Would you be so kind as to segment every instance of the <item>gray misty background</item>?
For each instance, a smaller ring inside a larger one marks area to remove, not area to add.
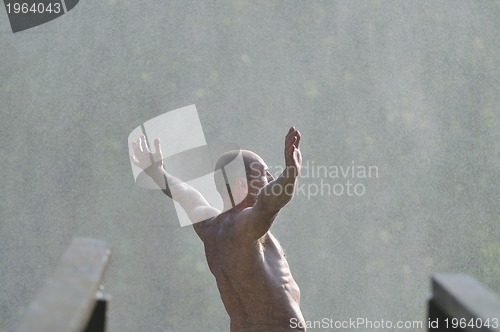
[[[260,154],[275,171],[283,164],[283,138],[291,124],[297,126],[303,135],[302,148],[305,164],[330,168],[376,166],[378,176],[304,176],[299,183],[312,189],[315,185],[346,186],[347,180],[364,190],[363,195],[298,194],[280,215],[272,229],[285,248],[293,274],[302,291],[302,308],[306,320],[365,318],[376,320],[424,320],[431,273],[443,271],[470,273],[496,292],[500,292],[499,188],[500,150],[500,32],[500,1],[149,1],[85,0],[59,19],[20,33],[12,34],[5,10],[0,10],[0,170],[0,332],[12,330],[74,236],[94,237],[108,240],[113,248],[112,262],[106,276],[106,289],[112,296],[109,331],[228,331],[228,318],[204,258],[203,247],[192,229],[179,227],[173,204],[158,191],[141,189],[134,184],[128,156],[127,137],[136,126],[164,112],[195,103],[208,141],[230,141]]]

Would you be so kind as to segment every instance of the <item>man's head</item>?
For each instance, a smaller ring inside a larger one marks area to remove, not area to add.
[[[269,171],[268,167],[262,158],[255,153],[247,150],[235,150],[224,153],[218,160],[215,167],[215,183],[218,191],[225,202],[232,199],[231,205],[237,205],[246,199],[249,205],[253,205],[259,191],[269,182],[273,180],[273,178]]]

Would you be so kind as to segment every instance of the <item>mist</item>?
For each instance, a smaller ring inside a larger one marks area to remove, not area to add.
[[[108,240],[113,251],[105,281],[105,291],[112,295],[108,331],[228,331],[230,322],[206,262],[202,244],[191,227],[180,227],[173,203],[159,191],[135,186],[129,158],[128,135],[145,121],[175,109],[195,103],[207,142],[229,142],[262,155],[274,176],[284,168],[283,143],[289,127],[294,126],[302,133],[303,172],[294,199],[281,211],[271,230],[285,249],[291,271],[301,290],[301,308],[306,320],[365,318],[374,320],[425,321],[431,274],[438,272],[462,272],[471,274],[495,292],[500,293],[500,102],[500,1],[167,1],[84,1],[56,20],[15,34],[11,32],[6,12],[0,9],[0,143],[0,332],[14,330],[25,310],[74,236],[84,236]]]

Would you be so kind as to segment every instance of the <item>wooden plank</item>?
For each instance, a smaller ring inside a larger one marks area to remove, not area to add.
[[[96,304],[96,294],[101,284],[104,272],[107,266],[111,252],[106,241],[86,238],[74,238],[68,249],[63,255],[53,275],[49,278],[44,286],[27,309],[17,332],[81,332],[87,325]]]
[[[472,328],[468,326],[463,329],[466,331],[477,331],[500,332],[500,316],[500,301],[497,296],[476,279],[466,274],[444,273],[439,273],[432,276],[432,282],[433,296],[432,300],[437,307],[451,318],[464,319],[468,324],[473,318],[473,322],[482,322],[483,324],[487,321],[494,324],[490,327],[482,326],[483,327],[476,326]]]
[[[443,311],[441,309],[438,305],[437,306],[432,298],[428,302],[428,317],[429,319],[427,332],[444,332],[451,331],[458,332],[456,331],[464,332],[464,329],[458,328],[452,329],[449,324],[447,326],[446,318],[451,324],[449,315]]]
[[[111,297],[100,292],[98,292],[96,298],[97,302],[95,307],[86,327],[83,332],[105,332],[107,327],[107,316],[109,309],[109,305]]]

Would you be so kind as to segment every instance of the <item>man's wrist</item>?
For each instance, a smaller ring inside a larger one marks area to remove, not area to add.
[[[153,178],[154,178],[160,174],[163,174],[164,170],[163,171],[163,166],[164,165],[155,163],[144,169],[144,172],[149,176]]]
[[[282,174],[283,174],[284,177],[288,179],[295,180],[299,175],[300,171],[298,167],[296,166],[286,166]]]

